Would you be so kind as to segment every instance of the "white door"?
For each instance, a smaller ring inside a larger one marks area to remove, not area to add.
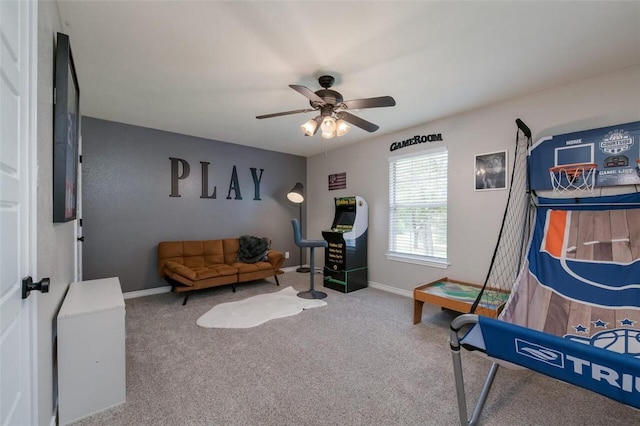
[[[32,56],[36,47],[36,3],[27,1],[2,1],[0,3],[0,425],[34,425],[32,418],[34,407],[31,397],[32,363],[30,309],[30,298],[22,300],[22,279],[34,272],[35,259],[32,253],[36,220],[31,209],[36,186],[32,175],[35,152],[34,116],[35,112],[34,61]]]

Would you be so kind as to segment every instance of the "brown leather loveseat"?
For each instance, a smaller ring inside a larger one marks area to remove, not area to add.
[[[284,261],[284,254],[278,251],[269,249],[255,259],[248,261],[242,261],[243,257],[238,255],[246,252],[241,250],[241,240],[245,245],[247,236],[241,238],[195,241],[167,241],[158,243],[158,269],[161,276],[171,284],[175,292],[187,292],[182,305],[186,304],[191,291],[211,287],[231,284],[234,292],[236,283],[261,279],[273,276],[279,286],[277,275],[284,273],[280,268]],[[247,237],[253,241],[258,237]]]

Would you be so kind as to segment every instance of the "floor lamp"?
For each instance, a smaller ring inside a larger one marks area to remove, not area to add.
[[[288,192],[287,197],[290,201],[299,205],[300,212],[299,213],[299,218],[301,229],[302,227],[302,204],[304,201],[304,192],[302,183],[299,182]],[[311,268],[303,267],[302,264],[302,249],[300,246],[300,267],[296,269],[296,272],[305,273],[309,273]]]

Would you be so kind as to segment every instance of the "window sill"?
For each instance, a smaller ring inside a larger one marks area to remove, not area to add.
[[[449,263],[443,260],[427,259],[420,257],[416,256],[406,255],[393,254],[387,253],[385,257],[389,260],[420,265],[433,267],[443,269],[448,269]]]

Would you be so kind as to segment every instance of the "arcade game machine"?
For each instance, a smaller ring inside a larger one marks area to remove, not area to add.
[[[367,250],[368,208],[366,201],[360,196],[335,198],[335,216],[330,230],[322,231],[323,238],[328,242],[328,246],[325,250],[324,287],[346,293],[367,287],[368,283]]]

